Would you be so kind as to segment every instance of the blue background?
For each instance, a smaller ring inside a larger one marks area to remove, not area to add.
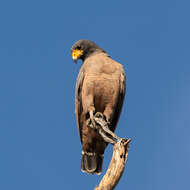
[[[116,133],[122,137],[132,137],[132,141],[126,169],[116,189],[151,190],[176,190],[180,189],[189,190],[190,186],[189,174],[190,168],[190,49],[190,2],[186,0],[163,0],[155,1],[151,0],[115,1],[87,1],[35,0],[31,1],[21,0],[1,0],[0,5],[0,190],[49,190],[93,189],[98,183],[102,176],[88,175],[80,171],[81,146],[75,120],[74,109],[74,95],[76,78],[81,64],[75,65],[71,58],[70,49],[74,42],[80,39],[89,39],[95,42],[104,49],[116,60],[123,64],[127,75],[127,94],[123,110]],[[110,145],[105,154],[104,168],[103,173],[105,173],[112,155],[112,148]]]

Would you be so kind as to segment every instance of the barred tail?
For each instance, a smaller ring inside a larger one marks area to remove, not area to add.
[[[97,174],[97,175],[101,174],[102,169],[103,157],[105,157],[101,154],[94,153],[88,152],[84,152],[82,151],[81,168],[82,171],[85,172],[92,174]]]

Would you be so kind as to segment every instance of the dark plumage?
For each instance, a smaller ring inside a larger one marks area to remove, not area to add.
[[[76,85],[75,110],[78,128],[82,145],[82,151],[81,168],[83,172],[101,174],[104,151],[107,145],[99,134],[94,130],[88,127],[86,123],[87,119],[89,119],[89,112],[93,110],[93,113],[100,112],[104,115],[108,123],[111,130],[114,131],[118,122],[123,103],[124,98],[125,94],[125,74],[122,65],[115,61],[111,59],[105,51],[94,43],[88,40],[79,40],[72,46],[71,51],[74,60],[82,59],[83,63],[79,72]]]

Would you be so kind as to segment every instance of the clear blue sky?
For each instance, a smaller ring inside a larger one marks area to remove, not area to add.
[[[190,2],[186,0],[165,0],[155,1],[151,0],[115,1],[89,1],[37,0],[30,1],[22,0],[1,0],[0,5],[0,190],[54,190],[93,189],[102,176],[84,175],[80,170],[81,147],[74,114],[74,96],[75,82],[81,63],[75,65],[71,58],[70,49],[74,42],[80,39],[90,39],[106,50],[113,58],[123,64],[127,75],[127,94],[124,107],[116,133],[122,137],[129,137],[133,138],[125,172],[116,189],[149,190],[176,190],[180,189],[189,190],[190,186],[189,174],[190,168],[190,38]],[[105,172],[112,154],[112,147],[108,146],[105,156],[104,167]]]

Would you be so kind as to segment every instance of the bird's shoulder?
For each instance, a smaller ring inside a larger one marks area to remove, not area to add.
[[[96,54],[92,56],[91,56],[84,61],[83,66],[83,70],[86,72],[93,72],[104,73],[111,74],[120,72],[124,72],[123,67],[120,63],[114,60],[109,56],[105,53],[98,53],[100,54]]]

